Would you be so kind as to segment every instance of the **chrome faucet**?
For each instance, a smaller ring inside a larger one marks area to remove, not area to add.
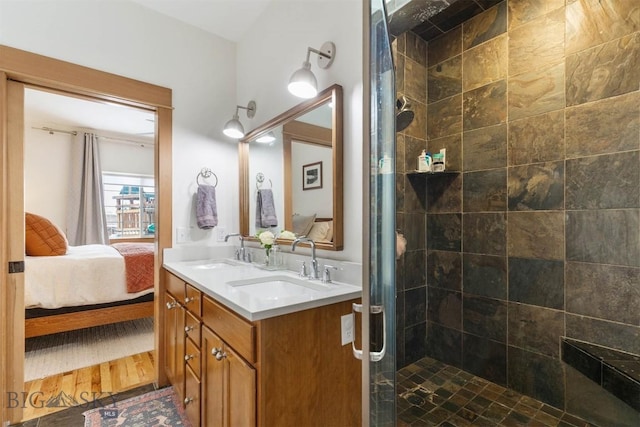
[[[308,277],[310,279],[319,279],[318,267],[318,263],[316,257],[316,249],[315,242],[309,238],[305,236],[300,237],[295,239],[290,247],[293,253],[298,243],[302,242],[306,242],[310,244],[311,248],[311,264],[310,273]]]
[[[234,233],[230,234],[227,234],[224,239],[226,243],[230,237],[237,236],[239,237],[240,244],[240,248],[236,251],[235,256],[236,260],[241,260],[245,262],[251,262],[251,258],[249,253],[247,252],[245,247],[244,246],[244,240],[243,236],[239,233]]]

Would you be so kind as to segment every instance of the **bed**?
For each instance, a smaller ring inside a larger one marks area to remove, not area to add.
[[[65,254],[54,256],[25,256],[25,337],[27,338],[140,318],[153,316],[154,243],[118,243],[111,245],[99,245],[67,246]]]

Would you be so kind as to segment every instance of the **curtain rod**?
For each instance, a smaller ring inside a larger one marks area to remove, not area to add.
[[[77,131],[72,131],[57,129],[52,128],[48,127],[32,127],[32,129],[41,130],[49,132],[50,134],[59,133],[63,133],[73,135],[77,135]]]
[[[107,136],[103,135],[95,134],[98,138],[114,140],[115,141],[121,141],[135,144],[144,146],[146,144],[151,145],[155,145],[153,140],[142,141],[144,140],[135,140],[112,136]],[[57,129],[52,128],[42,126],[44,127],[32,127],[32,129],[47,131],[51,134],[57,133],[61,133],[68,134],[76,136],[78,133],[77,131],[73,131]]]

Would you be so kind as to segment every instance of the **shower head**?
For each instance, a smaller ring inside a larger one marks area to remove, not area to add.
[[[396,105],[397,112],[396,115],[396,132],[399,132],[405,129],[410,125],[414,118],[414,113],[409,102],[404,95],[397,100]]]

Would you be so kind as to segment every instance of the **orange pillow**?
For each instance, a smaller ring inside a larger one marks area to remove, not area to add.
[[[33,256],[52,256],[63,255],[67,253],[68,242],[63,232],[53,223],[44,217],[29,213],[25,213],[25,243],[26,255]]]

